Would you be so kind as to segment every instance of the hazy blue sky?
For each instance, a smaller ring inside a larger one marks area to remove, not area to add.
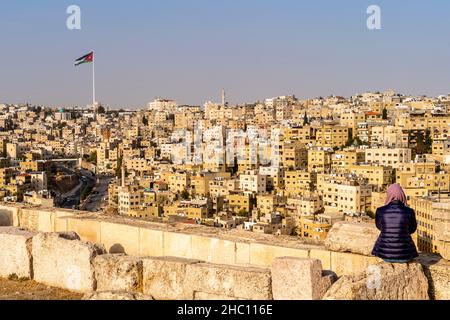
[[[43,0],[35,1],[0,1],[0,102],[30,102],[36,104],[63,105],[85,105],[91,102],[91,69],[89,64],[74,68],[73,61],[90,50],[96,50],[97,97],[99,101],[115,106],[141,107],[157,96],[170,97],[187,104],[202,104],[207,100],[220,101],[220,88],[225,87],[231,103],[248,102],[277,95],[294,94],[302,98],[334,94],[347,96],[367,90],[397,89],[403,93],[437,95],[450,93],[450,0],[371,0],[310,0],[165,0],[155,1],[133,0],[126,1],[102,0]],[[82,8],[82,31],[69,31],[66,27],[66,8],[73,3]],[[382,30],[371,31],[366,28],[366,9],[372,3],[382,7]]]

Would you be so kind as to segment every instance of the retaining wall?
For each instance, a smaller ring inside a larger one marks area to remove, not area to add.
[[[9,223],[16,227],[22,227],[34,232],[76,232],[82,240],[97,243],[103,245],[107,253],[122,253],[136,257],[160,257],[165,260],[167,256],[185,259],[190,263],[194,261],[208,265],[219,265],[232,272],[234,267],[245,270],[251,267],[268,271],[277,257],[289,257],[315,259],[319,260],[323,269],[332,271],[338,276],[359,274],[365,272],[369,266],[381,261],[377,258],[349,252],[331,251],[322,246],[304,244],[299,241],[286,238],[234,231],[224,231],[206,227],[139,222],[129,219],[103,216],[69,210],[45,209],[13,205],[0,205],[0,217],[8,217]],[[426,271],[430,284],[430,292],[435,299],[450,299],[450,263],[440,257],[424,255],[420,260]],[[193,298],[221,297],[217,292],[192,290]],[[232,296],[231,298],[249,298],[240,296]],[[175,288],[176,278],[171,285]],[[143,266],[147,265],[144,259]],[[180,267],[175,262],[174,266]]]

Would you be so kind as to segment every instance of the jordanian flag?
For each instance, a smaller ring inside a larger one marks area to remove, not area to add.
[[[94,52],[91,52],[87,54],[80,58],[75,61],[75,66],[77,66],[86,63],[90,63],[94,61]]]

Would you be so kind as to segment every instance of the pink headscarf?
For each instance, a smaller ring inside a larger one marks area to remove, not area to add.
[[[399,184],[393,184],[388,188],[387,193],[386,205],[387,205],[394,201],[399,201],[406,205],[407,205],[407,198],[402,188]]]

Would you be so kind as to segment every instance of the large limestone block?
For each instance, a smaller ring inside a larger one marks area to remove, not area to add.
[[[23,209],[19,211],[18,218],[19,222],[19,226],[25,229],[38,232],[39,230],[40,232],[39,225],[39,211],[35,209]]]
[[[337,281],[325,295],[324,300],[429,300],[428,289],[428,282],[420,263],[398,264],[381,263],[370,268],[364,273],[354,276],[343,276]]]
[[[212,263],[221,264],[235,264],[236,256],[236,243],[232,241],[224,240],[221,239],[203,236],[192,235],[192,258],[198,259]]]
[[[12,227],[0,227],[0,277],[7,277],[14,274],[21,278],[32,278],[33,274],[32,270],[32,256],[31,252],[32,244],[32,238],[36,233],[26,231]]]
[[[69,217],[65,219],[67,224],[67,230],[72,232],[76,232],[83,240],[92,242],[97,243],[101,243],[101,223],[98,221],[86,219],[73,218]]]
[[[101,234],[101,241],[105,246],[108,253],[114,254],[121,253],[125,253],[129,255],[139,256],[139,243],[140,239],[139,234],[139,227],[126,225],[124,224],[106,222],[102,221],[100,230]]]
[[[126,256],[121,254],[115,255],[108,254],[106,255],[102,255],[95,257],[94,261],[95,275],[97,282],[97,291],[113,291],[142,292],[142,278],[143,266],[142,259]]]
[[[139,234],[140,238],[139,240],[140,256],[163,256],[164,231],[159,230],[155,230],[147,228],[139,228]]]
[[[225,296],[234,299],[257,300],[271,300],[272,296],[271,279],[270,270],[266,268],[252,267],[245,267],[204,263],[192,264],[187,266],[187,284],[191,291],[205,294]]]
[[[265,267],[270,267],[275,258],[280,257],[289,256],[303,258],[309,258],[309,250],[305,249],[294,248],[288,247],[279,246],[275,246],[263,243],[255,243],[251,242],[250,245],[250,263],[253,265]]]
[[[450,300],[450,262],[442,259],[436,255],[421,255],[419,260],[422,265],[424,269],[425,274],[428,278],[430,298],[436,300]]]
[[[333,226],[328,235],[325,241],[325,245],[328,250],[342,252],[350,252],[370,256],[374,246],[380,234],[380,233],[374,224],[366,223],[336,222]]]
[[[250,243],[240,242],[236,242],[236,246],[235,261],[236,264],[240,264],[245,265],[250,264]]]
[[[146,300],[154,300],[153,297],[144,295],[139,293],[134,293],[123,291],[105,291],[103,292],[97,292],[85,294],[85,295],[82,300],[96,300],[107,301],[111,300],[118,301],[123,301]]]
[[[320,300],[331,286],[333,279],[331,275],[325,275],[322,270],[322,265],[320,260],[316,259],[312,259],[289,257],[281,257],[274,260],[272,267],[272,284],[273,296],[275,300]]]
[[[433,206],[433,228],[439,252],[444,259],[450,260],[450,203],[434,203]]]
[[[445,241],[440,240],[436,241],[439,252],[442,257],[448,261],[450,261],[450,241]]]
[[[190,259],[193,257],[192,250],[192,235],[174,232],[164,232],[164,239],[163,248],[164,256],[169,256],[180,257]]]
[[[71,220],[79,220],[75,217],[78,215],[76,210],[61,209],[57,211],[56,211],[54,215],[53,216],[53,227],[54,231],[52,232],[64,232],[73,231],[78,233],[78,231],[71,228],[68,228],[69,222]],[[89,239],[82,239],[87,241],[91,241],[93,240]],[[93,241],[94,242],[100,242],[98,241]]]
[[[41,283],[77,292],[89,292],[95,290],[95,282],[93,261],[96,256],[105,253],[104,247],[88,242],[80,241],[78,236],[74,233],[41,233],[33,238],[32,245],[34,280]]]
[[[346,275],[356,275],[366,271],[369,266],[382,262],[382,259],[375,257],[371,257],[357,254],[340,252],[331,252],[331,270],[339,276]]]
[[[150,258],[143,258],[143,292],[144,294],[153,296],[156,300],[194,300],[194,293],[187,283],[187,267],[200,262],[199,260],[186,259],[171,257],[152,257]]]
[[[54,211],[49,210],[45,210],[39,209],[37,213],[38,217],[38,230],[41,232],[54,232],[53,221],[53,219]]]

